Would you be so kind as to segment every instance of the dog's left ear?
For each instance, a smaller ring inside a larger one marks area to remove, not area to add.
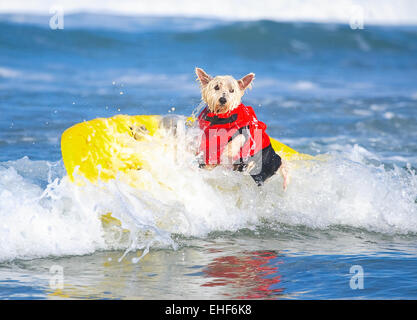
[[[255,78],[255,74],[253,73],[249,73],[249,74],[245,76],[239,80],[238,79],[239,88],[243,91],[247,89],[248,87],[251,88],[251,84],[254,78]]]

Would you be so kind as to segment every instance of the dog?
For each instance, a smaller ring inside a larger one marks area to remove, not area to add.
[[[231,165],[233,169],[250,175],[259,186],[263,185],[265,181],[279,171],[283,178],[283,189],[286,190],[289,182],[288,168],[286,164],[271,146],[270,137],[265,133],[266,125],[258,120],[252,107],[244,105],[241,101],[246,89],[250,88],[255,77],[255,73],[250,73],[238,80],[229,75],[212,77],[200,68],[196,68],[195,72],[200,83],[202,100],[205,102],[206,106],[198,116],[198,125],[203,132],[199,152],[200,167],[210,169],[218,165]]]

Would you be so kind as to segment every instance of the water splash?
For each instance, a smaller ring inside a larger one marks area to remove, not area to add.
[[[88,254],[100,250],[124,250],[123,259],[129,252],[140,250],[141,255],[131,260],[136,263],[153,248],[177,248],[174,235],[205,238],[210,233],[220,231],[235,232],[244,228],[254,229],[268,221],[271,228],[306,226],[311,229],[323,230],[337,226],[347,226],[380,233],[416,235],[417,231],[417,177],[412,168],[387,167],[375,159],[375,155],[360,146],[342,146],[325,160],[292,162],[292,182],[286,192],[282,191],[282,178],[278,175],[274,176],[261,188],[257,187],[250,177],[219,167],[209,171],[198,168],[192,143],[198,133],[194,128],[185,129],[185,118],[178,118],[177,136],[168,130],[161,136],[137,141],[136,148],[144,155],[144,167],[132,174],[141,182],[141,188],[133,188],[127,182],[125,174],[120,173],[117,179],[107,182],[100,181],[95,185],[87,182],[82,188],[71,183],[63,171],[62,162],[32,161],[27,158],[0,163],[0,261],[53,256]],[[104,225],[101,217],[109,213],[120,222]]]

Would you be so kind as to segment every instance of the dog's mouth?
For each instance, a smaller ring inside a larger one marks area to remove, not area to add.
[[[216,114],[222,113],[226,113],[229,109],[227,105],[223,104],[219,104],[215,106],[214,107],[211,111],[214,113],[218,113]]]

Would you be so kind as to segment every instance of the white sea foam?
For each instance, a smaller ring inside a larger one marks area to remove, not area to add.
[[[76,202],[77,192],[66,180],[53,182],[45,189],[18,174],[12,166],[6,169],[0,167],[0,214],[1,218],[0,229],[0,261],[9,260],[17,258],[28,258],[43,257],[51,255],[82,254],[90,253],[101,248],[105,248],[103,239],[101,235],[101,227],[100,222],[91,210],[87,201]],[[66,189],[57,195],[49,192],[58,187]]]
[[[120,84],[139,85],[143,87],[153,87],[157,86],[158,88],[171,89],[189,91],[196,89],[196,85],[194,79],[187,74],[175,74],[171,75],[167,74],[162,74],[140,73],[136,71],[132,71],[119,77],[115,80],[115,84]]]
[[[299,81],[295,83],[293,87],[294,89],[303,91],[306,90],[311,90],[316,88],[316,85],[313,83],[309,81]]]
[[[364,117],[367,117],[372,115],[372,111],[363,109],[354,109],[352,112],[356,115]]]
[[[283,21],[301,21],[349,23],[360,7],[363,13],[364,25],[371,24],[417,24],[417,2],[413,0],[341,0],[337,1],[327,0],[314,0],[310,1],[296,0],[288,1],[266,0],[262,1],[242,0],[221,1],[223,0],[206,1],[184,0],[176,1],[175,5],[169,0],[147,0],[137,1],[133,0],[105,1],[94,0],[88,1],[78,1],[62,0],[58,2],[54,0],[44,0],[33,2],[23,0],[5,1],[0,3],[0,12],[7,12],[34,13],[48,15],[50,9],[59,5],[67,13],[84,11],[91,12],[107,12],[119,14],[134,15],[202,17],[215,17],[229,20],[242,19],[246,20],[269,19]]]
[[[39,81],[51,81],[55,78],[50,74],[44,73],[37,73],[22,71],[14,69],[3,67],[0,66],[0,78],[14,78],[26,80]]]
[[[291,164],[292,181],[286,193],[282,189],[282,178],[277,174],[261,188],[257,187],[250,177],[218,167],[211,171],[198,169],[193,154],[183,142],[195,139],[195,132],[190,131],[186,134],[180,130],[178,139],[166,135],[165,144],[155,138],[137,142],[137,147],[144,155],[143,169],[135,172],[136,177],[143,182],[143,188],[136,189],[125,183],[123,174],[119,175],[118,179],[96,185],[88,183],[81,188],[70,182],[63,172],[62,164],[24,159],[0,164],[0,261],[11,260],[18,258],[28,259],[37,257],[87,254],[99,250],[115,249],[132,250],[158,247],[175,248],[176,244],[172,239],[172,233],[188,236],[204,237],[212,231],[236,231],[242,228],[253,228],[267,220],[291,226],[301,225],[317,229],[325,229],[332,226],[341,225],[385,233],[417,234],[417,178],[414,172],[396,167],[388,170],[372,161],[380,157],[359,146],[341,147],[324,159]],[[103,226],[100,216],[109,212],[121,221],[123,226]]]
[[[18,77],[20,73],[18,71],[8,68],[0,67],[0,78],[14,78]]]

